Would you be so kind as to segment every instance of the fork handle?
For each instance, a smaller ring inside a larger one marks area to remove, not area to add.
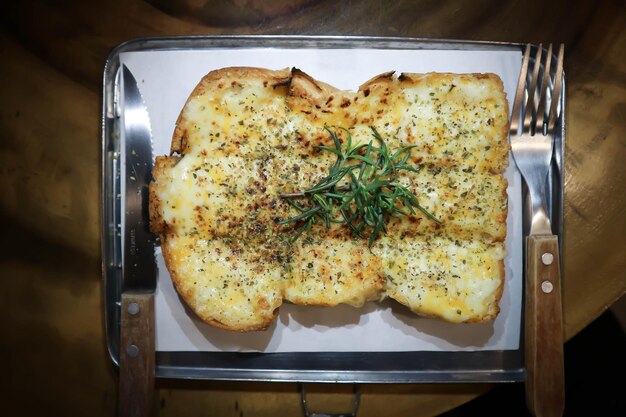
[[[564,411],[564,370],[563,347],[564,342],[562,316],[560,262],[559,255],[558,238],[554,235],[528,236],[526,240],[527,267],[525,295],[525,345],[526,399],[529,410],[538,417],[562,416]]]

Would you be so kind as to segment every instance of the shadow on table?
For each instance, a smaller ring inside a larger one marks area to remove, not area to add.
[[[565,344],[565,377],[566,403],[564,416],[601,416],[605,417],[618,416],[626,416],[626,384],[623,379],[626,374],[626,334],[612,311],[607,311],[581,332]],[[488,393],[442,415],[438,417],[482,416],[496,416],[521,417],[532,416],[526,408],[524,386],[520,383],[498,385]]]

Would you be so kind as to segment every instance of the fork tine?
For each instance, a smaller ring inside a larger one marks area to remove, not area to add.
[[[547,92],[550,85],[551,59],[552,61],[552,44],[549,44],[546,59],[544,66],[541,88],[540,100],[538,105],[535,126],[535,132],[543,133],[543,126],[545,115],[545,109],[547,97]]]
[[[522,128],[523,128],[523,132],[529,132],[534,108],[534,102],[536,91],[539,72],[541,65],[541,58],[543,46],[540,42],[537,51],[535,58],[535,62],[530,84],[528,91],[528,96],[527,103],[525,107],[525,115]]]
[[[553,131],[556,120],[556,114],[558,106],[560,100],[562,84],[563,74],[564,46],[564,44],[560,44],[556,70],[555,75],[554,87],[551,98],[551,105],[549,115],[548,125],[547,129],[548,133],[554,132]]]
[[[521,103],[524,96],[525,85],[529,60],[531,45],[527,43],[525,51],[522,62],[521,70],[515,97],[511,114],[510,132],[514,134],[518,134],[519,122],[521,115]]]

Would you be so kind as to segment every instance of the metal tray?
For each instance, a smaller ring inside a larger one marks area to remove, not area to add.
[[[271,353],[205,352],[192,351],[176,352],[156,351],[156,376],[160,378],[255,381],[378,383],[487,382],[512,382],[524,380],[523,337],[517,350],[441,352],[435,351],[396,352],[293,352]],[[103,78],[101,172],[102,176],[101,225],[104,310],[108,351],[112,361],[117,367],[119,358],[120,301],[122,274],[120,226],[123,211],[118,197],[120,190],[120,142],[117,88],[121,54],[125,52],[183,50],[197,50],[227,48],[296,48],[305,50],[358,48],[377,49],[412,49],[490,51],[520,51],[521,58],[522,44],[407,38],[325,36],[213,36],[209,37],[179,37],[135,39],[124,43],[112,50],[105,64]],[[565,130],[565,112],[561,111],[556,138],[553,168],[548,178],[550,190],[549,209],[555,233],[563,237],[563,165]],[[522,221],[525,235],[528,227],[528,215],[526,207]],[[561,95],[561,109],[565,108],[565,87]]]

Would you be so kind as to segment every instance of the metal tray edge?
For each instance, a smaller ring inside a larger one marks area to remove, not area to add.
[[[113,259],[113,253],[105,237],[110,234],[111,206],[110,186],[107,182],[107,173],[111,172],[112,152],[111,134],[113,122],[115,78],[119,67],[119,55],[124,52],[187,49],[192,46],[203,48],[220,48],[235,43],[242,47],[270,47],[281,43],[291,45],[306,43],[309,48],[320,47],[330,48],[366,46],[378,48],[403,47],[402,49],[443,49],[500,50],[523,49],[523,43],[407,37],[357,36],[331,35],[320,36],[312,35],[216,35],[212,36],[175,36],[134,38],[121,43],[111,49],[104,66],[102,84],[101,156],[101,245],[103,284],[103,301],[105,308],[105,330],[109,357],[116,368],[119,364],[119,329],[115,329],[119,316],[118,304],[111,306],[111,295],[119,294],[121,273],[121,267]],[[173,352],[157,352],[157,362],[156,377],[163,378],[202,379],[221,380],[291,382],[411,383],[482,382],[515,382],[524,380],[523,362],[505,370],[487,369],[465,371],[451,370],[432,371],[372,372],[365,370],[354,371],[255,369],[236,370],[231,368],[211,371],[174,365],[169,358]],[[561,93],[561,134],[553,166],[559,181],[553,195],[555,202],[551,213],[555,230],[560,238],[561,263],[563,263],[563,219],[564,191],[562,183],[564,176],[565,122],[565,87]],[[517,352],[523,348],[523,336],[517,351],[490,351],[495,353]]]

